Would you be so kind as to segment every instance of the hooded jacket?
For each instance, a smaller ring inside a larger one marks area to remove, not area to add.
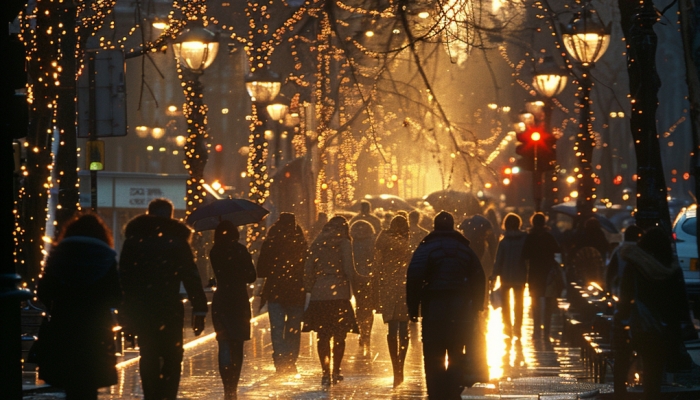
[[[304,269],[304,291],[311,294],[310,301],[333,300],[349,300],[351,296],[351,284],[355,277],[355,269],[351,242],[349,237],[327,224],[310,247],[309,256]]]
[[[525,232],[518,230],[506,230],[503,237],[498,245],[494,267],[493,276],[501,276],[501,284],[510,285],[524,286],[527,279],[527,266],[523,257],[523,249],[526,236]]]
[[[124,291],[124,303],[123,310],[129,324],[133,324],[137,327],[147,325],[162,324],[166,321],[182,320],[184,316],[184,309],[180,293],[180,284],[183,284],[195,314],[206,314],[208,307],[201,280],[190,245],[191,230],[188,226],[174,219],[144,214],[136,217],[127,224],[119,263],[122,287]]]
[[[304,266],[308,256],[308,246],[301,227],[296,224],[294,214],[282,213],[278,221],[271,226],[267,237],[262,245],[257,265],[257,276],[266,278],[261,295],[263,300],[288,305],[304,306],[305,298],[303,287]]]
[[[529,262],[528,275],[528,281],[530,293],[534,296],[540,297],[545,295],[545,291],[547,284],[547,278],[552,267],[556,262],[553,254],[561,252],[559,245],[556,240],[546,227],[532,227],[528,233],[524,243],[523,258]]]
[[[41,329],[39,341],[41,348],[39,356],[40,378],[51,384],[64,387],[78,387],[83,386],[102,387],[117,383],[115,348],[113,338],[111,309],[119,306],[121,299],[121,291],[117,269],[116,252],[103,241],[91,237],[74,236],[65,238],[51,250],[37,288],[38,299],[48,308],[50,316],[49,329]]]

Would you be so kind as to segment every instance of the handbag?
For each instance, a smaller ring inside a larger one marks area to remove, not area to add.
[[[545,290],[545,297],[554,297],[556,298],[561,297],[563,291],[565,287],[565,282],[562,269],[558,263],[554,262],[553,263],[548,273]]]

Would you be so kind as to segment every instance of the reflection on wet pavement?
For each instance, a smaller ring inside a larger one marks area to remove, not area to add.
[[[315,333],[302,334],[302,344],[296,375],[281,375],[276,373],[272,361],[268,317],[264,314],[253,320],[253,339],[245,343],[245,358],[238,394],[238,399],[427,399],[422,363],[422,354],[417,326],[412,327],[412,337],[405,365],[405,382],[396,389],[392,387],[393,379],[391,363],[387,350],[386,327],[378,314],[375,319],[369,354],[363,354],[356,335],[349,335],[342,370],[345,380],[324,391],[321,385],[321,372],[315,345]],[[558,332],[551,340],[532,339],[532,321],[527,310],[530,303],[527,296],[522,340],[511,340],[504,335],[500,310],[489,310],[487,324],[488,359],[492,383],[478,385],[462,393],[464,398],[490,398],[515,395],[533,395],[552,391],[552,385],[559,385],[579,393],[601,387],[591,383],[580,357],[580,349],[562,346]],[[223,389],[217,368],[217,342],[211,334],[186,350],[179,395],[180,399],[223,399]],[[133,360],[120,367],[119,384],[100,391],[99,400],[118,399],[136,399],[142,397],[137,361]],[[47,399],[60,398],[54,393],[27,395],[24,399]],[[561,323],[557,318],[552,325],[552,332],[561,331]],[[557,392],[568,391],[560,387]]]

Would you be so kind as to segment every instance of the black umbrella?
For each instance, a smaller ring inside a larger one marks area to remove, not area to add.
[[[187,217],[187,223],[193,227],[196,232],[215,229],[221,221],[226,220],[230,221],[237,226],[260,222],[270,211],[251,201],[243,199],[219,199],[198,208],[191,214]]]
[[[577,213],[575,202],[565,202],[567,203],[562,203],[552,206],[551,211],[556,212],[567,215],[571,217],[576,217]],[[611,233],[619,233],[619,231],[616,227],[606,216],[596,212],[591,214],[599,221],[602,228]]]
[[[443,210],[451,213],[458,217],[467,216],[483,213],[481,205],[478,199],[474,194],[455,190],[448,189],[433,192],[424,197],[424,201],[430,204],[436,212]]]

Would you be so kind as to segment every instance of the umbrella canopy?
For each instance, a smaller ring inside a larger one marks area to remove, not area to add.
[[[433,192],[424,197],[424,201],[430,204],[436,212],[443,210],[451,213],[457,217],[468,216],[483,213],[481,205],[477,197],[472,193],[453,190],[441,190],[439,191]]]
[[[551,211],[556,212],[572,217],[576,217],[577,213],[576,206],[575,202],[565,202],[552,206]],[[602,228],[607,231],[611,233],[619,233],[619,232],[614,223],[604,215],[600,213],[593,213],[592,215],[599,221]]]
[[[411,211],[415,209],[415,207],[409,204],[407,201],[400,197],[388,194],[382,194],[380,195],[366,195],[362,200],[368,201],[372,206],[372,210],[380,208],[391,211]],[[358,200],[349,208],[354,211],[360,211],[360,204],[361,200]]]
[[[251,201],[243,199],[219,199],[198,208],[187,218],[187,223],[193,227],[196,232],[215,229],[221,221],[226,220],[230,221],[237,226],[260,222],[270,211]]]

